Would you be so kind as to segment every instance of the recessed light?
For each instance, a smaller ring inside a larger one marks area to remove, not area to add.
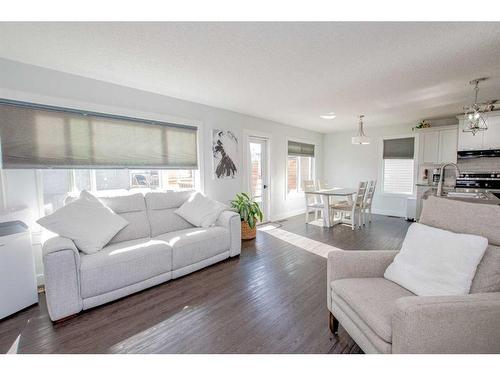
[[[336,118],[336,114],[333,112],[329,112],[329,113],[322,115],[320,115],[320,118],[328,120],[331,120]]]

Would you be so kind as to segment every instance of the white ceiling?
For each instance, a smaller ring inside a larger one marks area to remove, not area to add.
[[[468,81],[476,77],[487,76],[492,78],[481,86],[480,99],[500,99],[500,23],[330,23],[0,23],[0,57],[210,105],[327,133],[356,127],[358,114],[365,114],[366,127],[414,123],[422,119],[443,117],[457,114],[465,104],[473,100]],[[338,117],[331,121],[320,119],[319,115],[334,111]]]

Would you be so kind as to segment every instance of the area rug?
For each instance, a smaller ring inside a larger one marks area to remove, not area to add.
[[[342,249],[296,234],[282,229],[280,225],[274,223],[270,223],[258,227],[258,231],[266,233],[274,237],[291,244],[304,250],[323,257],[326,258],[328,257],[328,253],[334,250],[342,250]]]

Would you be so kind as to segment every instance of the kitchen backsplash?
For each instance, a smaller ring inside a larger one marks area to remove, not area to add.
[[[460,171],[467,172],[471,171],[474,172],[500,172],[500,158],[478,158],[474,159],[459,159],[457,164],[458,164]]]

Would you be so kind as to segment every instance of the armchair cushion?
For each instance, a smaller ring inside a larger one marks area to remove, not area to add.
[[[344,279],[333,281],[330,286],[332,290],[333,301],[337,302],[339,306],[347,305],[357,316],[356,318],[361,320],[377,334],[382,339],[386,342],[392,343],[392,317],[396,308],[396,301],[402,297],[415,296],[411,292],[390,281],[383,278],[354,278],[352,279]]]
[[[382,278],[386,269],[399,251],[385,250],[362,250],[351,251],[335,250],[328,253],[327,268],[327,306],[331,311],[331,281],[342,279],[363,278]]]
[[[417,223],[413,223],[409,228],[400,252],[385,272],[384,277],[406,288],[419,296],[444,295],[468,295],[478,265],[481,260],[488,245],[487,239],[479,236],[455,233]]]

